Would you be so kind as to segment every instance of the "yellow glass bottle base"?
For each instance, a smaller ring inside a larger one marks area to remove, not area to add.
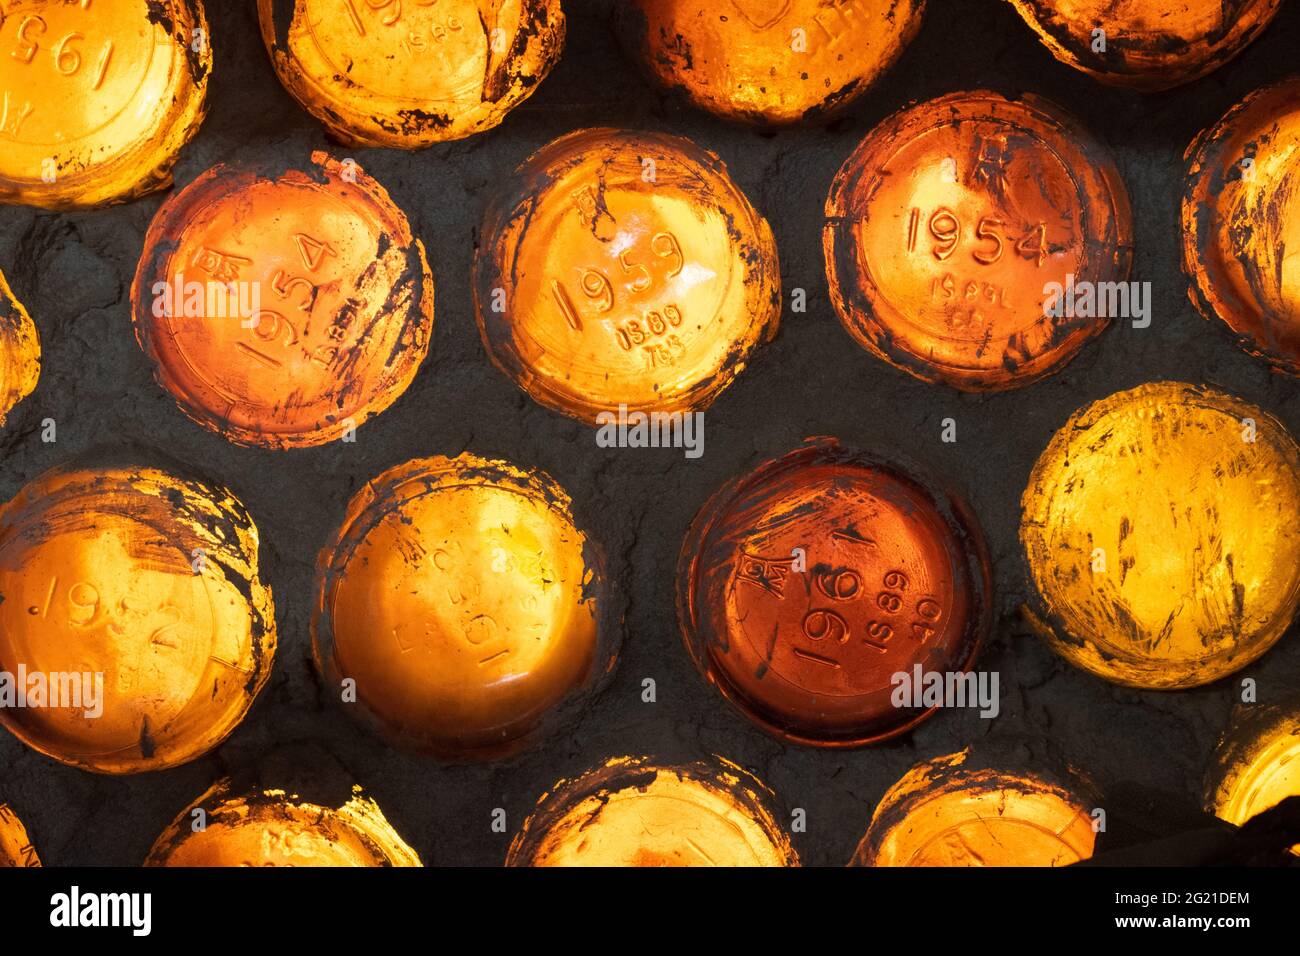
[[[1021,534],[1036,595],[1028,610],[1054,648],[1073,664],[1114,682],[1152,689],[1186,688],[1213,682],[1256,660],[1287,631],[1300,598],[1300,450],[1278,420],[1243,401],[1208,388],[1162,381],[1115,394],[1078,411],[1056,434],[1038,460],[1023,497]]]

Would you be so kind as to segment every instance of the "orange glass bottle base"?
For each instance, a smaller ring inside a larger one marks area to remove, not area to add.
[[[154,364],[158,381],[191,420],[239,444],[282,448],[315,446],[344,437],[395,402],[412,381],[427,352],[433,320],[433,284],[422,243],[412,236],[406,217],[381,186],[350,161],[340,162],[318,151],[300,166],[268,165],[217,166],[204,173],[160,208],[148,231],[131,293],[136,337]]]
[[[42,0],[5,0],[0,18],[0,159],[0,201],[63,210],[128,201],[171,185],[171,170],[182,147],[194,136],[205,114],[207,82],[212,68],[211,37],[200,0],[80,0],[71,3]]]
[[[1183,268],[1190,280],[1192,299],[1206,318],[1226,323],[1244,349],[1292,376],[1300,376],[1300,268],[1288,251],[1300,244],[1300,213],[1277,197],[1289,195],[1294,174],[1294,152],[1300,148],[1300,81],[1294,79],[1254,91],[1189,146],[1190,161],[1182,207]]]
[[[12,699],[0,711],[0,723],[26,744],[63,763],[98,773],[123,774],[164,769],[191,761],[220,744],[242,720],[270,673],[277,640],[271,595],[258,576],[258,532],[246,510],[228,491],[148,467],[115,465],[97,469],[68,465],[51,470],[24,487],[0,512],[0,672],[10,675]]]
[[[1096,839],[1092,818],[1080,795],[1061,785],[1032,774],[969,766],[967,752],[960,752],[916,765],[886,793],[852,859],[853,866],[964,867],[1058,867],[1090,858]]]
[[[756,347],[775,336],[780,312],[780,272],[772,230],[731,180],[718,157],[679,137],[611,129],[584,129],[559,138],[528,158],[489,209],[474,266],[475,311],[484,345],[493,362],[539,403],[590,424],[620,410],[678,412],[703,409],[742,372]]]
[[[722,4],[708,0],[637,0],[619,6],[622,31],[629,49],[660,85],[683,93],[694,105],[727,119],[763,126],[779,126],[830,119],[863,96],[875,81],[891,67],[920,28],[925,0],[838,0],[834,3],[823,0],[735,0]]]
[[[822,746],[857,746],[901,734],[933,711],[917,706],[895,706],[897,673],[964,671],[971,665],[989,621],[989,579],[983,539],[968,517],[897,468],[841,448],[835,441],[822,438],[725,485],[698,513],[680,553],[678,577],[678,614],[687,648],[701,673],[750,719],[786,740]]]
[[[987,90],[952,94],[899,111],[872,130],[838,171],[827,200],[823,244],[832,301],[846,330],[868,351],[914,376],[969,391],[1003,390],[1026,385],[1058,370],[1107,325],[1110,316],[1093,307],[1075,308],[1073,289],[1126,279],[1132,252],[1131,215],[1126,190],[1108,150],[1059,107],[1031,94],[1013,100]]]
[[[156,841],[143,865],[171,867],[351,867],[422,866],[419,857],[392,828],[374,801],[364,796],[358,786],[340,806],[322,806],[281,790],[258,789],[246,794],[231,794],[228,781],[221,781],[186,809]]]
[[[295,0],[257,0],[262,36],[278,77],[288,91],[340,141],[353,146],[378,146],[413,149],[468,136],[497,126],[514,107],[530,96],[560,58],[564,43],[566,23],[558,0]]]
[[[313,622],[315,658],[329,690],[398,744],[452,759],[481,759],[517,750],[550,727],[609,674],[617,652],[617,635],[604,618],[607,586],[600,550],[574,525],[567,496],[548,476],[468,454],[452,459],[440,457],[407,462],[375,478],[352,501],[336,540],[324,549],[318,562],[317,607]],[[350,699],[342,693],[346,681],[355,692]]]
[[[1240,0],[1228,8],[1216,0],[1010,0],[1015,8],[1058,60],[1084,72],[1103,83],[1146,91],[1165,90],[1197,80],[1234,58],[1268,26],[1281,5],[1281,0]]]
[[[707,866],[798,866],[797,856],[771,809],[772,793],[748,773],[722,758],[679,766],[658,765],[646,758],[618,757],[574,780],[560,781],[543,797],[512,842],[505,864],[512,866],[666,867]]]

